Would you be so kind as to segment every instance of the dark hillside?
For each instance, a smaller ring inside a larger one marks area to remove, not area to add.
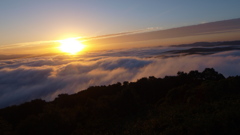
[[[222,74],[220,74],[213,69],[207,67],[203,72],[193,71],[188,73],[178,72],[176,76],[167,76],[164,78],[149,77],[140,79],[136,82],[128,82],[118,83],[107,86],[97,86],[89,87],[88,89],[72,95],[62,94],[52,102],[46,102],[39,99],[16,106],[8,107],[0,110],[0,135],[73,135],[86,134],[95,135],[123,134],[130,135],[137,134],[150,135],[161,134],[165,135],[176,134],[188,135],[217,134],[238,134],[240,131],[240,77],[238,76],[225,78]]]

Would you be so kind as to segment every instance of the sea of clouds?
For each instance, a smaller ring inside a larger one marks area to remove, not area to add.
[[[192,48],[190,47],[178,47],[160,47],[140,48],[120,50],[105,51],[88,53],[80,55],[60,55],[26,58],[2,60],[0,62],[0,108],[25,102],[40,98],[45,100],[50,101],[62,93],[66,93],[70,94],[78,92],[87,88],[90,86],[103,85],[109,85],[117,82],[130,81],[135,81],[143,77],[153,76],[158,77],[163,77],[167,75],[175,75],[179,71],[187,72],[191,70],[197,70],[201,71],[207,68],[212,68],[221,73],[226,77],[231,76],[240,75],[240,52],[237,50],[215,52],[207,55],[191,54],[192,55],[175,54],[169,53],[173,50],[182,50]]]

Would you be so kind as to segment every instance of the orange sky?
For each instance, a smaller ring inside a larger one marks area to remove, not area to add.
[[[127,48],[142,47],[150,46],[169,45],[173,45],[190,43],[199,42],[210,42],[223,41],[240,40],[240,19],[234,19],[232,20],[222,21],[203,24],[169,29],[167,30],[162,30],[136,33],[136,31],[125,33],[120,33],[98,37],[82,38],[77,39],[85,45],[85,47],[81,53],[92,51]],[[56,40],[52,40],[50,41],[41,41],[25,43],[16,44],[3,46],[0,47],[0,54],[5,54],[9,55],[14,54],[39,54],[60,53],[64,53],[58,47],[62,44]]]
[[[85,46],[83,52],[96,51],[101,50],[120,49],[125,48],[144,47],[148,46],[169,45],[173,45],[190,43],[199,42],[209,42],[222,41],[226,41],[239,40],[240,30],[235,32],[220,33],[214,34],[200,35],[188,36],[172,38],[159,39],[155,39],[142,41],[134,41],[130,42],[126,41],[118,42],[111,41],[111,39],[97,40],[91,40],[83,42]],[[61,43],[57,42],[50,41],[47,43],[40,43],[36,44],[32,43],[24,45],[18,45],[6,46],[1,48],[0,51],[1,54],[39,54],[58,53],[62,53],[59,48],[60,44]]]

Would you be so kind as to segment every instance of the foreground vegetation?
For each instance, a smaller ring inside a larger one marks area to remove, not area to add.
[[[120,134],[131,135],[135,134],[142,135],[155,135],[159,134],[166,135],[177,134],[184,135],[191,134],[195,135],[210,134],[240,134],[240,76],[224,78],[224,76],[218,73],[213,69],[207,68],[203,72],[193,71],[188,73],[178,72],[177,76],[167,76],[164,78],[154,78],[156,77],[143,78],[135,82],[128,82],[118,83],[107,86],[95,86],[88,89],[72,95],[62,94],[57,97],[54,101],[48,102],[38,99],[21,105],[8,107],[0,110],[0,135],[79,135],[81,134],[94,135],[96,134],[101,135]]]

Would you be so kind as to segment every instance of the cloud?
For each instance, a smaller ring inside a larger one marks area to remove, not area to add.
[[[72,94],[94,85],[107,85],[118,82],[129,81],[135,81],[143,77],[153,76],[158,77],[163,77],[167,75],[175,75],[179,71],[183,71],[187,72],[191,70],[197,70],[201,71],[205,68],[212,67],[226,76],[231,76],[240,74],[239,68],[240,68],[240,52],[235,50],[229,51],[225,51],[223,50],[210,55],[196,55],[198,54],[174,57],[168,50],[186,50],[191,47],[154,47],[152,48],[144,48],[123,50],[119,50],[90,53],[83,55],[76,56],[66,55],[51,56],[31,58],[26,58],[10,60],[4,60],[0,61],[0,108],[29,101],[33,99],[40,98],[47,100],[53,100],[59,93],[67,93]],[[153,57],[156,56],[166,55],[166,51],[170,57]]]
[[[124,34],[117,36],[110,36],[107,38],[98,38],[86,41],[85,43],[88,44],[95,44],[100,45],[126,43],[134,42],[147,41],[159,39],[167,39],[192,36],[199,36],[203,35],[207,36],[209,35],[225,33],[230,32],[239,32],[240,24],[240,19],[238,18],[239,19],[234,19],[221,21],[206,23],[195,25],[188,26],[161,30],[155,30],[130,34]],[[221,37],[225,39],[223,40],[229,40],[225,37]],[[198,38],[195,42],[200,41],[198,40],[202,38]],[[222,40],[224,39],[218,38],[218,40]]]
[[[45,85],[50,82],[49,81],[48,77],[53,69],[30,69],[18,68],[13,70],[11,69],[4,69],[0,71],[0,87],[1,91],[0,106],[2,106],[14,104],[24,102],[24,101],[33,99],[41,97],[48,93],[46,90],[54,86],[49,86]]]

